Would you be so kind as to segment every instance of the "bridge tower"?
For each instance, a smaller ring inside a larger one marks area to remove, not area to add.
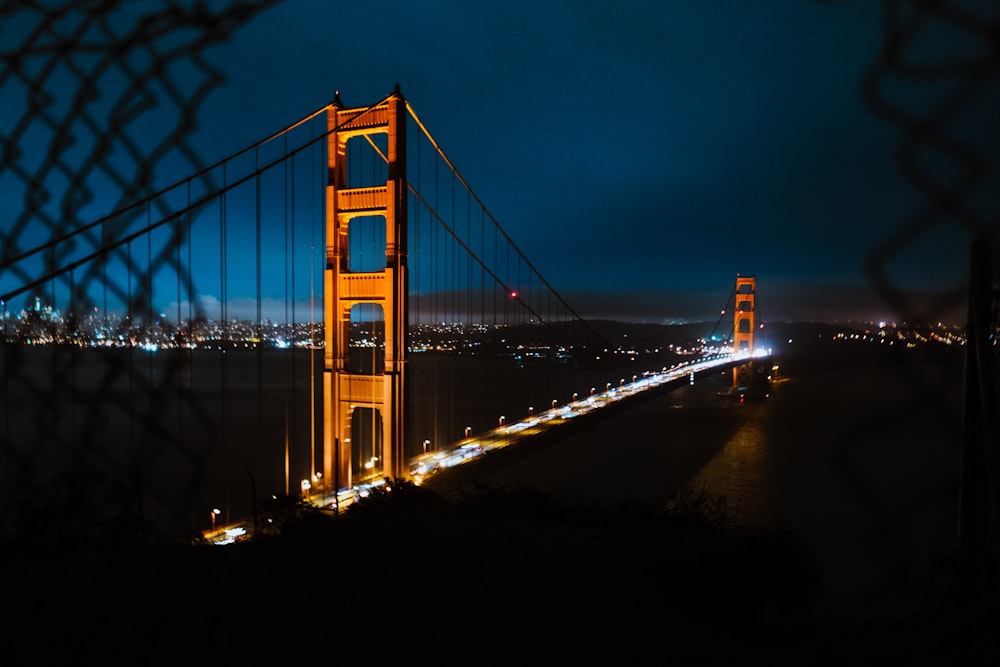
[[[338,93],[327,112],[328,135],[328,180],[326,190],[326,267],[324,273],[324,305],[325,339],[323,386],[324,390],[324,476],[336,489],[350,486],[359,477],[381,475],[399,479],[406,475],[403,435],[408,283],[406,254],[407,230],[407,194],[405,150],[406,104],[397,84],[395,92],[375,107],[343,108]],[[381,307],[384,324],[384,362],[367,374],[351,370],[350,349],[351,308],[361,304]],[[351,271],[350,225],[359,217],[384,217],[385,229],[385,266],[377,271]],[[375,135],[386,135],[380,145],[386,148],[387,177],[386,182],[364,187],[348,187],[348,141],[357,138],[376,147]],[[352,421],[358,407],[373,410],[371,435],[374,454],[364,470],[352,470]]]
[[[756,310],[755,305],[756,283],[754,277],[742,277],[737,273],[735,289],[735,297],[733,345],[734,353],[752,355],[754,350],[754,336],[756,328]],[[752,370],[752,358],[745,362],[733,367],[733,392],[746,388],[751,384]]]

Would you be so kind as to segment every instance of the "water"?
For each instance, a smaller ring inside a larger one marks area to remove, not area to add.
[[[533,484],[573,499],[617,504],[626,499],[656,504],[685,489],[703,489],[726,498],[730,507],[747,521],[784,523],[797,531],[815,555],[831,606],[854,613],[886,607],[932,591],[940,581],[954,545],[959,443],[961,438],[962,350],[881,349],[870,343],[819,343],[778,352],[779,374],[768,400],[741,402],[716,395],[728,387],[727,373],[683,386],[519,459],[485,479],[496,484]],[[293,493],[322,453],[310,454],[309,353],[250,350],[223,355],[209,351],[169,355],[119,351],[76,351],[49,347],[4,351],[0,467],[0,516],[9,521],[19,496],[56,477],[58,471],[83,460],[103,467],[117,478],[143,485],[144,510],[166,538],[208,528],[212,507],[223,509],[222,519],[248,516],[254,483],[258,495],[283,491],[287,478]],[[525,416],[528,406],[568,400],[545,382],[568,379],[583,392],[605,379],[606,370],[567,368],[534,372],[502,359],[436,358],[414,354],[409,373],[415,387],[411,449],[428,436],[448,443],[462,436],[468,424],[477,432],[495,426],[498,413],[513,419]],[[433,401],[435,395],[454,396],[455,403]]]
[[[296,481],[307,475],[310,466],[309,353],[289,354],[275,350],[233,350],[223,355],[217,349],[150,353],[140,350],[95,350],[56,346],[10,347],[3,349],[3,393],[0,416],[0,518],[9,519],[20,498],[37,494],[58,495],[63,472],[81,468],[95,469],[133,489],[141,487],[142,510],[167,540],[209,527],[212,508],[219,508],[223,520],[251,511],[251,484],[257,484],[258,494],[285,491],[285,442],[289,443],[289,478]]]
[[[899,349],[887,356],[876,350],[833,344],[779,358],[779,376],[767,400],[741,402],[716,395],[728,386],[726,377],[696,383],[650,401],[491,474],[486,480],[494,484],[532,485],[551,490],[565,498],[613,505],[627,499],[655,505],[687,488],[725,497],[729,508],[747,522],[783,524],[795,530],[813,554],[824,584],[826,601],[834,614],[874,614],[928,595],[947,582],[949,560],[954,554],[961,423],[962,351],[928,351]]]
[[[251,514],[254,497],[299,492],[300,481],[323,469],[322,351],[288,350],[244,348],[184,350],[92,349],[64,346],[10,346],[0,348],[0,520],[9,520],[22,497],[59,493],[62,472],[81,467],[96,468],[133,489],[142,487],[143,512],[166,539],[177,538],[210,527],[214,509],[219,509],[218,521],[239,520]],[[541,362],[522,365],[509,358],[427,353],[412,355],[408,363],[407,453],[420,453],[425,439],[432,449],[464,438],[466,426],[473,435],[495,427],[501,414],[511,422],[527,415],[530,408],[547,409],[555,399],[562,404],[571,400],[570,386],[584,395],[591,387],[614,383],[642,371],[645,363],[669,364],[670,357],[646,358],[617,365],[612,375],[605,367]]]

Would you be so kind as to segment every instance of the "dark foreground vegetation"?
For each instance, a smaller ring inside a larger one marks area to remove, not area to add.
[[[261,507],[255,539],[226,546],[148,543],[141,522],[96,520],[97,506],[81,503],[72,519],[48,515],[51,530],[39,532],[20,522],[3,549],[3,664],[328,664],[357,659],[387,664],[464,664],[539,663],[839,665],[902,657],[921,664],[979,664],[990,658],[988,616],[948,602],[877,625],[833,628],[823,621],[823,599],[813,567],[794,533],[780,526],[744,526],[721,499],[690,493],[659,508],[628,506],[611,511],[566,504],[535,490],[474,487],[447,496],[408,484],[395,484],[337,516],[292,498],[278,498]],[[22,519],[45,519],[44,503],[36,503]]]

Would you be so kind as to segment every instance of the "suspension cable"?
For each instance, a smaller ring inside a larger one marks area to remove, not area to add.
[[[721,324],[727,313],[731,304],[733,304],[733,300],[735,295],[736,285],[735,280],[733,283],[732,289],[727,299],[724,307],[720,314],[719,320],[716,323],[709,335],[709,338],[713,337],[716,333],[720,324]],[[735,329],[734,325],[733,329]]]
[[[596,337],[607,344],[613,344],[596,330],[572,308],[542,275],[537,270],[503,228],[450,160],[419,118],[407,100],[406,106],[409,113],[440,156],[494,224],[496,228],[523,261],[539,278],[542,282],[556,297],[562,305]]]
[[[73,270],[166,224],[181,216],[185,215],[266,172],[336,132],[345,124],[352,123],[385,102],[387,97],[367,107],[359,114],[312,139],[288,153],[231,182],[225,182],[222,188],[205,195],[162,219],[132,233],[58,269],[54,267],[40,277],[0,296],[4,301],[30,290],[68,271]],[[260,141],[186,178],[143,199],[36,247],[0,262],[0,271],[45,250],[54,250],[56,246],[143,205],[147,205],[154,199],[191,182],[210,171],[221,166],[225,170],[226,165],[235,158],[256,148],[282,134],[278,133],[265,140]],[[332,103],[310,116],[310,118],[330,107]],[[283,131],[296,127],[298,123]]]

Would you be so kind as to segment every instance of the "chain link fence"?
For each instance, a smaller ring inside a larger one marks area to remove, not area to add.
[[[57,340],[86,319],[109,335],[146,339],[159,316],[151,307],[153,278],[187,275],[191,256],[180,253],[186,231],[178,224],[165,234],[141,234],[153,215],[168,216],[172,205],[162,198],[143,205],[144,199],[167,183],[204,170],[194,139],[203,100],[226,80],[205,53],[223,42],[277,0],[234,0],[209,3],[175,0],[136,3],[113,0],[53,2],[12,1],[0,5],[0,193],[4,206],[0,242],[0,305],[2,420],[0,437],[0,523],[28,543],[49,544],[68,531],[82,541],[136,537],[154,513],[171,534],[193,524],[188,512],[197,483],[170,491],[143,478],[144,470],[165,464],[197,472],[203,470],[217,426],[201,406],[179,362],[156,368],[131,354],[100,354],[96,366],[72,340]],[[183,419],[167,419],[169,401],[183,407]],[[60,515],[87,516],[85,525],[67,526]],[[108,316],[109,308],[126,314],[115,322],[93,322]],[[62,310],[53,307],[60,298],[72,305]],[[133,516],[127,527],[115,517]]]
[[[32,321],[31,338],[50,342],[55,328],[46,306],[49,289],[87,295],[95,284],[113,300],[135,306],[137,321],[154,274],[161,271],[184,273],[186,261],[175,252],[183,237],[167,235],[145,249],[143,262],[121,245],[112,252],[116,264],[136,279],[117,284],[98,270],[61,271],[83,253],[100,251],[143,225],[144,209],[94,230],[76,233],[85,221],[141,201],[159,186],[158,177],[167,164],[184,176],[204,167],[192,140],[202,102],[225,78],[205,56],[206,49],[225,40],[275,0],[204,3],[175,0],[129,3],[109,2],[6,2],[0,9],[0,197],[8,204],[0,224],[0,295],[33,284],[24,313]],[[967,299],[987,304],[970,314],[966,375],[964,461],[959,487],[939,491],[962,499],[963,545],[975,562],[976,582],[996,582],[997,520],[996,416],[1000,363],[994,351],[998,325],[997,146],[980,140],[995,132],[1000,56],[996,11],[981,3],[886,0],[882,4],[883,37],[880,50],[859,84],[862,98],[875,115],[899,130],[896,158],[900,174],[922,195],[922,206],[882,235],[864,261],[870,287],[901,321],[923,322]],[[208,449],[192,446],[192,421],[203,426],[210,441],[214,424],[178,367],[152,372],[130,356],[89,376],[70,346],[50,345],[29,360],[23,340],[6,339],[17,313],[12,303],[2,303],[5,342],[0,353],[3,425],[0,435],[0,521],[39,545],[70,529],[86,541],[94,530],[139,532],[156,488],[143,490],[140,471],[164,463],[198,471],[204,467]],[[938,301],[915,301],[889,268],[914,244],[940,233],[959,234],[986,244],[969,287],[945,290]],[[53,468],[89,475],[87,464],[111,437],[144,442],[143,452],[107,459],[115,478],[101,487],[78,477],[61,477],[61,484],[37,490]],[[139,497],[138,522],[122,529],[109,523],[41,528],[47,522],[56,523],[62,507],[91,503],[94,520],[120,516],[119,507],[134,508]],[[188,487],[180,497],[163,495],[158,505],[172,527],[190,528],[195,487]],[[922,411],[925,397],[942,391],[940,385],[898,369],[913,388],[910,408]],[[164,419],[163,403],[168,394],[187,406],[183,425]],[[927,44],[941,33],[962,46],[960,53],[941,53]],[[20,501],[31,496],[50,499],[48,506],[25,507]],[[916,498],[900,512],[918,514],[925,499]],[[15,261],[38,246],[48,248],[26,263]],[[883,506],[866,507],[873,516],[886,514]],[[112,421],[122,424],[113,434],[107,427]],[[893,429],[889,415],[880,426]],[[71,237],[69,244],[47,245]]]

